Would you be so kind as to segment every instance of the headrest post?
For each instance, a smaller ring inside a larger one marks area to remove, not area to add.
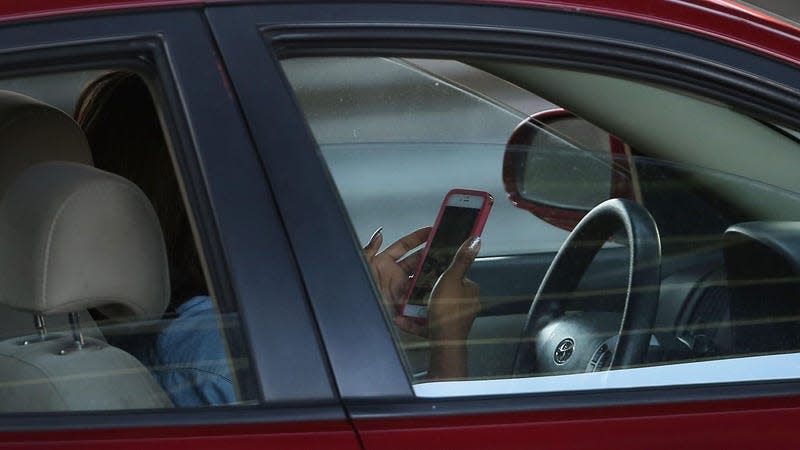
[[[42,341],[46,340],[47,336],[47,331],[43,314],[39,313],[33,313],[34,321],[34,326],[37,331],[39,336]]]
[[[69,320],[71,328],[74,341],[77,349],[79,350],[83,349],[85,343],[80,324],[79,313],[77,312],[69,312]]]

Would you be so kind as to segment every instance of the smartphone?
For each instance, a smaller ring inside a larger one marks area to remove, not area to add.
[[[420,261],[410,281],[401,312],[405,316],[423,319],[427,317],[427,305],[432,290],[439,277],[449,266],[458,248],[471,236],[480,236],[493,203],[493,197],[487,192],[462,189],[453,189],[446,194],[433,228],[424,248]]]

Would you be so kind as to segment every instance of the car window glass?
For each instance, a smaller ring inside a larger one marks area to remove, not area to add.
[[[408,231],[431,224],[444,194],[452,187],[469,186],[493,192],[498,196],[502,191],[502,180],[496,175],[502,171],[502,157],[508,137],[527,114],[504,106],[449,78],[438,78],[416,60],[411,61],[388,58],[301,58],[284,61],[284,68],[304,111],[354,225],[359,241],[364,242],[381,226],[387,242],[396,240]],[[524,251],[518,239],[508,237],[527,234],[531,227],[538,228],[540,239],[528,241],[523,245],[532,250],[556,249],[567,233],[541,221],[531,220],[529,215],[505,202],[497,202],[489,221],[503,226],[488,226],[484,254],[499,256]],[[485,169],[442,172],[437,164]],[[454,78],[456,69],[465,71],[465,65],[453,62],[448,75]],[[468,181],[461,179],[464,172],[471,174]]]
[[[796,130],[780,130],[724,104],[670,88],[620,78],[547,67],[499,62],[372,58],[327,57],[286,59],[283,66],[360,241],[418,396],[454,396],[794,378],[800,334],[795,296],[800,265],[800,185],[793,169],[800,161]],[[414,317],[401,317],[409,280],[420,265],[411,247],[420,248],[427,234],[409,234],[402,252],[391,244],[413,230],[434,224],[445,194],[455,187],[489,192],[495,200],[480,241],[468,240],[430,293],[426,310]],[[555,108],[559,114],[596,127],[589,133],[560,129],[540,114]],[[471,249],[480,246],[476,261],[470,265]],[[739,370],[757,365],[756,372]]]
[[[256,399],[242,398],[238,387],[241,377],[249,376],[249,361],[229,351],[231,343],[241,341],[237,311],[220,311],[205,278],[199,249],[191,225],[190,216],[171,157],[171,144],[152,79],[146,75],[122,70],[97,70],[0,79],[0,141],[3,149],[0,158],[0,265],[7,277],[0,300],[0,410],[4,412],[173,408],[250,404]]]

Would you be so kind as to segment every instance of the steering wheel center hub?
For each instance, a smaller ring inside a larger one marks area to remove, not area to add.
[[[573,339],[569,338],[566,338],[559,343],[556,347],[553,358],[555,363],[558,365],[563,365],[570,359],[574,352],[575,343]]]

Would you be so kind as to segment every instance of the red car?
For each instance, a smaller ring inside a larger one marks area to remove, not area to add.
[[[747,4],[725,0],[506,0],[471,2],[256,2],[181,0],[41,0],[0,4],[0,274],[0,448],[174,448],[481,449],[526,448],[797,448],[800,444],[800,258],[800,25]],[[480,312],[467,318],[467,335],[447,342],[394,317],[428,232],[408,233],[433,223],[445,193],[454,188],[484,191],[495,197],[477,257],[466,275],[480,286]],[[442,348],[458,351],[464,365],[443,378],[433,367]],[[129,81],[141,88],[122,94]],[[381,237],[381,254],[369,250]]]

